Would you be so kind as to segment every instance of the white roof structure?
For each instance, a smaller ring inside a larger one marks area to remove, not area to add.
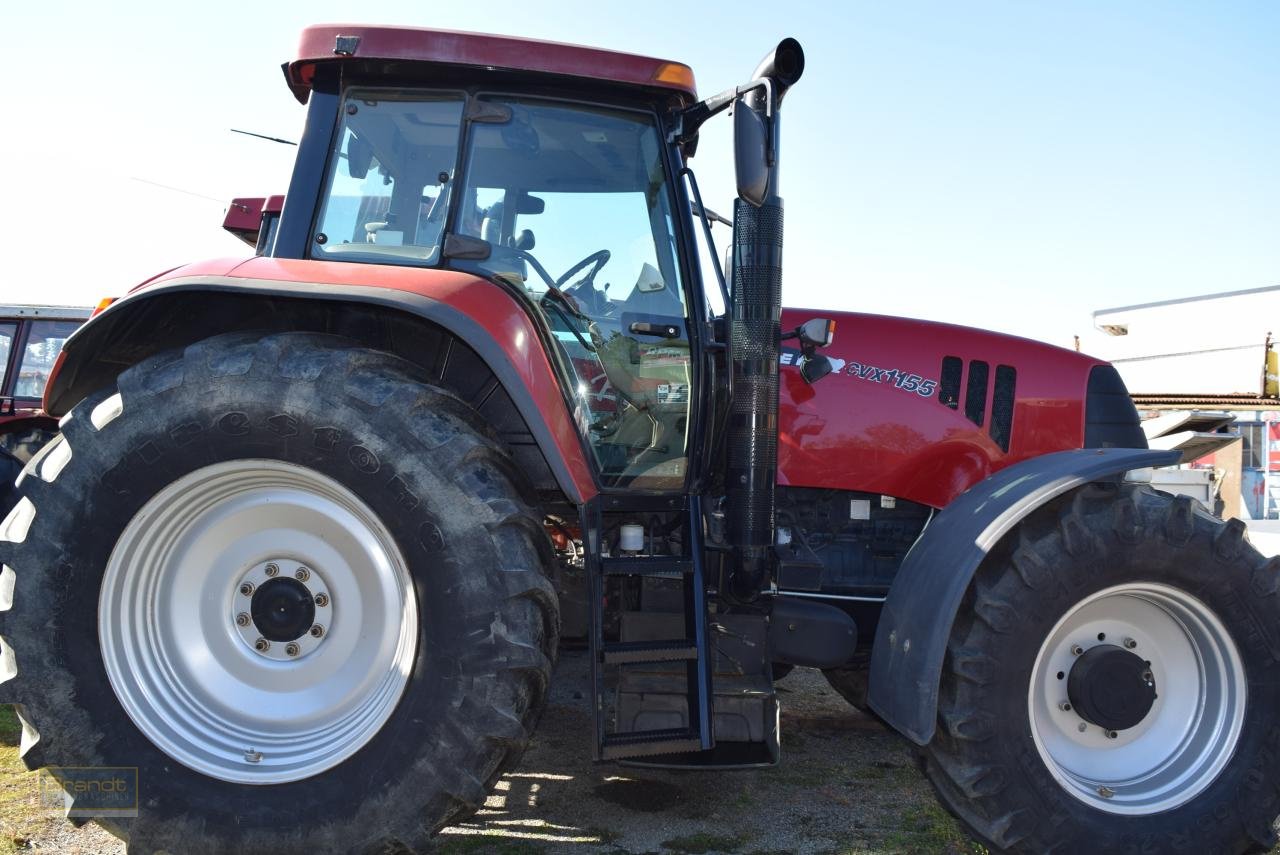
[[[1098,310],[1092,315],[1097,332],[1081,343],[1085,352],[1113,362],[1133,395],[1261,395],[1267,336],[1274,333],[1280,338],[1280,285]]]
[[[87,320],[92,315],[93,309],[88,307],[28,305],[0,305],[0,318],[23,318],[55,320]]]

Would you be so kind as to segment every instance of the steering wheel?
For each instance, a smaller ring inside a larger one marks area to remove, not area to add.
[[[525,249],[513,248],[517,256],[529,263],[548,286],[548,290],[542,297],[541,302],[545,303],[552,298],[560,305],[582,320],[590,320],[589,316],[583,312],[577,299],[559,287],[571,279],[578,272],[589,265],[594,265],[590,272],[578,285],[575,289],[589,285],[594,293],[593,279],[611,256],[610,250],[603,249],[593,253],[574,265],[559,278],[555,280],[540,262]]]
[[[611,259],[611,252],[605,248],[588,256],[576,264],[558,278],[554,283],[556,287],[562,287],[564,283],[572,281],[573,275],[589,265],[594,265],[588,274],[582,280],[582,285],[593,285],[594,279],[600,270]]]
[[[583,281],[589,284],[593,282],[595,276],[612,255],[609,250],[603,249],[593,253],[574,265],[559,278],[553,278],[541,263],[530,253],[524,249],[512,248],[516,255],[529,264],[548,286],[551,291],[556,292],[557,296],[562,293],[560,286],[572,279],[573,275],[590,264],[596,265]]]

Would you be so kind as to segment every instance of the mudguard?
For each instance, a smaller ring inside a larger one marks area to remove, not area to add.
[[[1177,463],[1181,455],[1176,451],[1113,448],[1068,450],[1033,458],[1002,470],[968,489],[934,518],[907,555],[894,580],[879,621],[870,670],[868,703],[886,722],[921,746],[928,743],[934,735],[939,686],[944,656],[953,621],[973,575],[990,550],[1023,518],[1052,498],[1088,482],[1108,479],[1131,470]]]
[[[419,269],[258,258],[235,267],[235,276],[210,274],[162,276],[118,301],[76,331],[67,342],[46,387],[44,406],[54,416],[66,412],[96,384],[84,376],[96,370],[95,357],[107,342],[124,336],[145,343],[155,332],[139,325],[138,310],[144,303],[183,292],[219,293],[357,303],[392,309],[430,321],[457,336],[479,354],[512,400],[564,494],[575,504],[587,500],[597,491],[581,439],[550,363],[527,316],[496,286],[468,275],[449,271],[429,271],[429,276]],[[150,354],[144,349],[135,356],[134,362]],[[127,366],[113,366],[115,374]]]

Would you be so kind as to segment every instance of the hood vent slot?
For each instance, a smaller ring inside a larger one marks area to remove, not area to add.
[[[939,391],[938,397],[940,402],[953,410],[958,409],[960,388],[963,371],[963,359],[953,356],[947,356],[943,358],[940,374]]]
[[[992,438],[1006,453],[1009,449],[1014,409],[1016,382],[1016,369],[1007,365],[999,365],[996,370],[990,431]]]
[[[983,426],[984,422],[987,399],[989,372],[989,366],[987,362],[978,360],[970,361],[967,383],[964,412],[967,418],[979,427]]]

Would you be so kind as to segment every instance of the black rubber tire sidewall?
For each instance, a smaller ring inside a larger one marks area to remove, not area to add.
[[[74,455],[54,484],[28,483],[37,511],[18,574],[38,565],[57,579],[26,604],[25,621],[9,619],[21,672],[24,644],[49,644],[51,659],[73,677],[74,705],[89,721],[92,733],[75,733],[74,715],[61,722],[44,710],[35,721],[54,763],[138,766],[145,820],[123,822],[146,830],[145,839],[162,843],[161,825],[202,827],[214,849],[229,844],[250,849],[331,846],[345,850],[405,830],[406,797],[427,829],[477,802],[513,746],[482,731],[490,719],[509,711],[532,720],[541,701],[555,637],[543,597],[521,597],[501,579],[507,562],[528,560],[530,536],[509,518],[521,516],[520,498],[492,445],[444,393],[414,384],[390,356],[360,354],[325,336],[277,336],[259,343],[233,336],[144,364],[120,379],[125,411],[99,432],[88,429],[87,412],[108,393],[95,396],[78,408],[67,428]],[[358,495],[390,531],[414,579],[419,621],[417,653],[408,685],[389,721],[355,755],[332,769],[302,781],[268,786],[245,786],[212,779],[171,760],[141,733],[118,703],[103,666],[97,642],[99,584],[111,547],[137,510],[163,487],[203,466],[249,457],[303,465],[332,478]],[[217,370],[218,358],[249,360],[244,374]],[[520,638],[494,640],[494,621],[505,618]],[[41,708],[51,700],[24,686],[27,706]],[[434,403],[440,412],[403,412]],[[58,629],[37,635],[39,620]],[[362,829],[349,821],[363,811]],[[531,568],[513,565],[513,578]]]
[[[945,804],[997,850],[1021,851],[1170,852],[1264,852],[1273,836],[1271,825],[1280,809],[1280,650],[1278,597],[1257,595],[1255,576],[1272,577],[1277,570],[1239,540],[1240,524],[1225,532],[1222,522],[1181,500],[1146,489],[1127,486],[1082,494],[1059,503],[1004,547],[979,572],[952,633],[942,688],[938,733],[923,753],[925,769]],[[1237,645],[1246,675],[1248,697],[1243,727],[1231,759],[1211,784],[1190,802],[1150,816],[1122,816],[1092,808],[1067,792],[1052,776],[1034,744],[1028,712],[1028,691],[1033,665],[1044,639],[1069,608],[1097,591],[1132,582],[1160,583],[1189,592],[1219,615]]]

